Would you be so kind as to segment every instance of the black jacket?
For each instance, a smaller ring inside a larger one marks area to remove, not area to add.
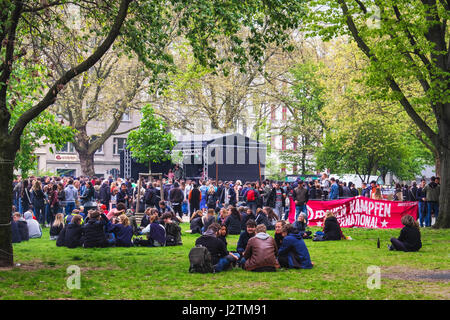
[[[341,231],[340,226],[336,218],[336,217],[333,216],[326,219],[323,231],[325,235],[324,238],[326,240],[341,240]]]
[[[74,248],[78,247],[82,245],[82,226],[77,224],[68,224],[63,228],[59,234],[56,244],[58,246],[64,246],[70,248]]]
[[[190,195],[190,199],[189,201],[191,208],[200,208],[200,203],[201,193],[199,189],[197,188],[193,188],[191,191]]]
[[[241,219],[233,215],[229,215],[225,222],[228,232],[228,234],[235,235],[239,235],[241,231]]]
[[[177,187],[170,190],[169,201],[172,203],[176,203],[180,204],[182,203],[184,199],[184,195],[182,190],[179,188]]]
[[[234,189],[230,187],[228,190],[229,202],[230,205],[235,206],[236,204],[236,193]],[[221,203],[225,203],[225,192],[226,188],[222,188],[218,198],[220,204]]]
[[[155,207],[158,205],[159,199],[156,189],[152,187],[151,187],[147,189],[144,196],[144,201],[146,205],[151,207]]]
[[[215,265],[219,262],[220,259],[228,255],[228,252],[225,243],[219,239],[213,236],[204,235],[202,236],[196,240],[195,245],[201,245],[207,248],[211,255],[212,264]]]
[[[11,221],[11,227],[12,239],[12,243],[20,243],[21,241],[21,237],[18,224],[16,221]]]
[[[249,215],[248,214],[244,212],[242,215],[241,224],[241,230],[246,230],[246,225],[247,221],[251,219],[256,220],[256,218],[254,214],[253,213]]]
[[[45,204],[45,195],[43,191],[41,190],[36,190],[38,191],[33,190],[32,193],[32,203],[34,207],[38,207],[40,208],[44,206]]]
[[[106,216],[102,213],[100,220],[89,219],[83,227],[82,226],[83,232],[83,247],[87,248],[96,247],[107,247],[107,241],[105,233],[104,228],[108,220]]]
[[[266,214],[262,212],[259,214],[258,214],[255,221],[257,225],[262,224],[264,224],[268,230],[271,227],[270,223]]]
[[[148,225],[149,224],[150,224],[149,216],[146,214],[144,214],[143,219],[142,217],[140,227],[143,228],[147,227]]]
[[[99,201],[103,204],[107,206],[108,206],[111,198],[110,189],[110,187],[106,184],[102,184],[100,188],[99,195]]]
[[[255,235],[256,234],[250,235],[246,230],[241,232],[237,245],[237,252],[241,254],[242,253],[244,252],[247,246],[249,239]]]
[[[273,188],[269,194],[268,199],[267,197],[266,205],[269,207],[275,208],[276,198],[276,188]],[[284,208],[285,204],[286,194],[285,192],[281,187],[280,189],[282,196],[282,205]]]
[[[202,217],[198,217],[200,216],[193,218],[192,221],[190,223],[190,229],[192,234],[197,233],[201,233],[201,229],[203,226]]]
[[[408,252],[409,251],[418,251],[422,246],[421,239],[421,235],[419,230],[415,228],[409,226],[405,226],[401,231],[398,240],[402,242],[405,246]]]
[[[18,222],[17,220],[18,228],[20,233],[21,241],[28,241],[29,239],[29,232],[27,222],[23,220],[19,220]]]
[[[56,227],[52,225],[49,232],[50,236],[58,236],[62,230],[63,229],[63,225],[61,223],[60,225]]]

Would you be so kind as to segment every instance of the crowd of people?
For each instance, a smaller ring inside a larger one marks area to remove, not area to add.
[[[333,213],[328,212],[324,218],[323,229],[313,235],[307,230],[308,220],[306,205],[309,200],[338,199],[360,195],[380,200],[381,188],[373,181],[358,191],[353,183],[345,183],[324,174],[320,180],[306,182],[299,180],[293,183],[265,181],[261,182],[221,181],[206,180],[199,181],[163,179],[149,182],[143,179],[139,185],[133,179],[53,177],[33,177],[26,179],[17,179],[14,184],[12,219],[13,243],[42,237],[42,228],[50,227],[50,240],[56,240],[56,246],[74,247],[143,246],[153,247],[182,245],[181,228],[183,217],[190,222],[190,232],[201,234],[195,244],[207,248],[211,255],[215,271],[219,272],[235,266],[254,271],[273,271],[280,267],[293,268],[309,268],[313,266],[304,239],[323,240],[339,240],[345,238]],[[439,178],[432,177],[430,183],[413,184],[407,188],[406,197],[400,185],[396,194],[396,201],[419,201],[419,223],[413,219],[417,226],[431,226],[431,213],[438,217]],[[408,239],[416,225],[410,221],[404,221],[410,229],[392,242],[392,249],[416,248],[421,235],[414,234],[414,246],[402,246],[401,242]],[[227,234],[239,236],[236,252],[228,252],[226,238]],[[136,220],[135,211],[138,200],[145,213],[139,225]],[[294,223],[288,223],[288,216],[295,216]],[[275,230],[273,239],[266,231]]]

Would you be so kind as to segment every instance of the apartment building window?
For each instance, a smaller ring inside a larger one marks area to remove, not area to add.
[[[131,121],[130,112],[128,111],[129,112],[125,112],[123,113],[121,121]]]
[[[124,150],[124,147],[126,142],[126,138],[114,138],[113,141],[113,154],[115,155],[119,155],[122,150]]]
[[[71,142],[67,142],[61,149],[56,150],[57,153],[75,153],[75,149],[72,143]]]
[[[285,121],[287,120],[287,110],[286,106],[283,106],[282,109],[282,120]]]
[[[285,151],[286,149],[286,137],[284,136],[282,136],[282,151]]]
[[[103,149],[103,145],[102,145],[96,150],[95,154],[98,154],[102,155],[104,154]],[[94,135],[92,136],[91,137],[91,143],[97,140],[98,138],[98,136]]]

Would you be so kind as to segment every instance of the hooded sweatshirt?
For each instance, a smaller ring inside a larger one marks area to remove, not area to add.
[[[65,201],[70,202],[75,202],[78,197],[78,190],[71,184],[69,184],[65,189]]]
[[[42,232],[41,227],[37,221],[33,219],[33,214],[30,212],[28,211],[24,213],[24,217],[27,223],[28,228],[29,238],[39,238],[42,236]]]

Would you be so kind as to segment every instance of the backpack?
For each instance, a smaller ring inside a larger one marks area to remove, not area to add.
[[[191,273],[214,273],[214,268],[212,264],[211,255],[207,248],[202,246],[196,246],[190,250],[189,255],[190,266],[189,271]]]
[[[255,191],[252,189],[250,189],[247,193],[247,201],[255,201]]]

